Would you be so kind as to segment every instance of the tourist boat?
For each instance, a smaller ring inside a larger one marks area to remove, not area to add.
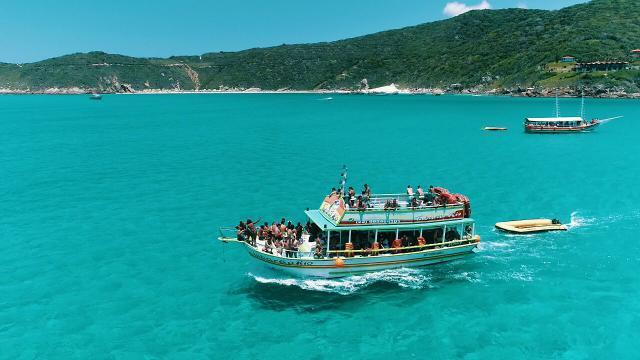
[[[584,119],[584,93],[581,99],[581,116],[577,117],[560,117],[558,94],[556,91],[556,116],[549,118],[525,118],[524,125],[524,129],[526,133],[546,133],[550,134],[571,133],[579,133],[593,130],[601,124],[601,121],[597,119],[593,119],[589,121]]]
[[[483,130],[488,131],[504,131],[509,130],[505,127],[484,127]]]
[[[561,223],[556,219],[531,219],[529,220],[519,220],[503,222],[499,222],[495,224],[495,227],[501,230],[512,233],[523,234],[539,232],[556,231],[566,231],[567,227]]]
[[[236,243],[244,247],[251,257],[268,266],[295,276],[310,277],[340,277],[367,272],[407,267],[414,267],[439,263],[458,259],[473,252],[481,238],[475,234],[475,223],[471,216],[470,201],[462,194],[452,194],[442,188],[434,188],[435,202],[415,206],[415,197],[404,194],[384,194],[372,195],[366,205],[359,208],[349,207],[349,200],[334,192],[324,198],[319,208],[305,211],[313,231],[303,234],[297,251],[265,251],[265,241],[258,238],[254,241],[235,234],[237,228],[221,228],[219,240],[228,243]],[[317,248],[315,240],[319,236],[324,245]],[[390,202],[398,207],[389,208]]]
[[[586,121],[581,117],[553,117],[551,118],[525,118],[524,127],[526,133],[573,133],[590,131],[596,128],[600,123],[600,121],[596,119],[590,121]]]

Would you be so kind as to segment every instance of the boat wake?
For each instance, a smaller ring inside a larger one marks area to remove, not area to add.
[[[594,224],[596,221],[596,219],[590,218],[586,218],[578,215],[578,212],[575,211],[571,213],[570,219],[570,223],[568,224],[567,225],[567,229],[570,230]]]
[[[316,100],[320,101],[328,101],[333,100],[333,97],[327,97],[318,99]]]
[[[342,295],[347,295],[352,294],[373,284],[380,282],[385,282],[392,283],[404,288],[417,289],[430,288],[434,286],[431,283],[431,276],[419,269],[402,268],[369,273],[334,279],[314,279],[280,278],[269,278],[256,275],[249,273],[248,275],[258,282],[265,284],[276,284],[284,286],[294,286],[306,290],[335,293]]]

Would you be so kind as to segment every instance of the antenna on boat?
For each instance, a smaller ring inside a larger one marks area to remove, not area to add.
[[[348,170],[346,165],[343,165],[343,168],[341,174],[341,178],[339,183],[341,192],[344,194],[344,189],[346,184],[347,178],[347,174]]]

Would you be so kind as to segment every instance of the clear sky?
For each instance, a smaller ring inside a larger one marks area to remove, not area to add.
[[[0,61],[16,63],[30,62],[71,53],[97,50],[135,56],[199,55],[206,52],[239,50],[254,47],[335,40],[447,18],[471,6],[496,8],[523,7],[545,9],[555,9],[585,1],[581,0],[461,0],[455,1],[439,0],[327,0],[321,1],[299,0],[52,0],[1,0],[0,5]]]

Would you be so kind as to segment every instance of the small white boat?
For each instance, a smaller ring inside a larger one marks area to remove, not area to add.
[[[219,240],[228,243],[236,243],[242,245],[251,257],[273,268],[296,276],[309,277],[340,277],[367,272],[406,267],[414,267],[450,261],[472,253],[480,241],[480,237],[475,234],[475,221],[470,217],[471,209],[469,201],[464,195],[451,194],[444,188],[435,188],[423,196],[403,194],[385,194],[371,195],[366,204],[359,201],[356,207],[352,198],[338,190],[325,197],[319,209],[306,211],[311,230],[297,239],[297,249],[274,248],[272,233],[267,225],[259,228],[253,226],[250,232],[240,226],[233,228],[221,228]],[[342,190],[346,181],[346,170],[342,182]]]
[[[89,97],[90,100],[100,100],[102,99],[102,95],[94,93],[93,95],[92,93]]]
[[[483,130],[488,131],[504,131],[509,130],[505,127],[484,127]]]
[[[519,220],[503,222],[499,222],[495,224],[495,227],[501,230],[512,233],[521,234],[552,231],[564,231],[568,228],[555,219],[530,219],[528,220]]]

